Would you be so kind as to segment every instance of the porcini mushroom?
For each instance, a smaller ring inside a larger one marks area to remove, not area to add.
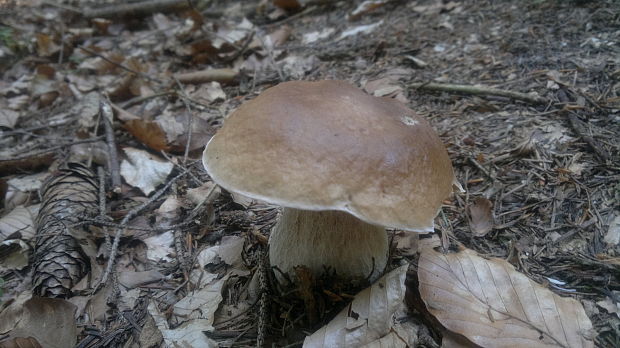
[[[386,227],[418,232],[433,232],[433,221],[444,199],[450,195],[454,178],[453,170],[445,148],[428,123],[403,104],[393,99],[373,97],[343,81],[326,80],[317,82],[297,81],[282,83],[265,91],[259,96],[241,106],[226,119],[224,125],[208,143],[203,154],[203,164],[213,180],[227,190],[283,207],[282,215],[271,232],[269,243],[270,264],[292,275],[295,266],[305,266],[317,275],[327,268],[346,279],[377,279],[387,264],[388,250]]]

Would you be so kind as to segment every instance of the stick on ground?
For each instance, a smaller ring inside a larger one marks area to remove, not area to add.
[[[461,93],[473,95],[480,95],[499,96],[506,97],[534,104],[545,104],[549,102],[546,98],[523,93],[506,90],[503,90],[489,87],[466,85],[450,84],[434,83],[414,83],[409,86],[416,89]]]

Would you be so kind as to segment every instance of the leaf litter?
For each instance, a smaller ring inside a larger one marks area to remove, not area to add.
[[[436,223],[442,238],[391,231],[395,245],[392,268],[405,263],[422,264],[434,247],[460,243],[481,254],[506,260],[527,278],[549,286],[544,296],[570,296],[584,304],[597,346],[618,345],[618,215],[619,120],[617,32],[617,4],[610,0],[579,2],[526,1],[520,5],[424,0],[407,3],[387,1],[336,2],[264,1],[198,2],[195,8],[139,12],[132,20],[118,14],[125,6],[83,3],[77,12],[49,4],[9,8],[13,15],[0,28],[1,101],[0,126],[0,190],[3,194],[0,221],[12,235],[0,252],[1,316],[21,292],[31,289],[26,253],[35,249],[25,208],[35,218],[41,179],[56,172],[67,159],[102,165],[110,175],[109,163],[125,163],[122,187],[96,195],[106,201],[98,216],[79,216],[96,246],[87,252],[91,270],[71,291],[71,301],[77,305],[78,331],[72,335],[82,342],[107,342],[108,346],[120,346],[131,340],[135,346],[212,346],[301,345],[306,335],[328,324],[360,291],[319,278],[306,289],[282,289],[260,279],[271,272],[262,261],[270,229],[278,215],[277,208],[232,196],[216,187],[200,168],[200,151],[231,110],[273,84],[292,79],[345,79],[375,95],[402,100],[432,123],[447,146],[457,177],[466,190],[447,200]],[[411,335],[408,344],[446,345],[457,340],[456,329],[425,319],[423,308],[399,308],[384,325],[393,331],[368,345],[404,346],[405,333]],[[427,91],[431,83],[450,83],[520,92],[543,105],[504,95],[484,94],[470,89]],[[106,286],[96,286],[107,266],[114,234],[121,236],[111,282]],[[102,121],[99,103],[110,98],[115,114],[108,130]],[[145,159],[131,162],[123,150],[116,159],[108,154],[111,148],[133,149]],[[471,311],[466,318],[492,318],[495,326],[504,316]],[[352,332],[366,327],[359,319],[350,319]],[[317,304],[314,308],[299,298],[302,293]],[[483,283],[480,288],[497,289],[497,284]],[[91,19],[93,13],[105,14],[106,19]],[[454,256],[433,253],[441,261]],[[456,316],[449,306],[441,315]],[[484,264],[500,262],[493,258],[478,261]],[[480,196],[494,203],[478,205]],[[308,307],[318,322],[309,321]],[[12,305],[25,308],[21,299]]]

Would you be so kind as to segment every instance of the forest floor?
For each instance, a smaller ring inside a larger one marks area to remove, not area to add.
[[[353,294],[311,287],[317,293],[317,321],[307,317],[308,305],[294,289],[288,293],[257,282],[258,273],[270,273],[261,262],[279,208],[228,193],[212,183],[200,162],[203,148],[231,111],[275,84],[290,80],[343,79],[373,95],[399,99],[430,122],[445,144],[463,190],[446,201],[436,223],[436,234],[412,237],[399,231],[388,231],[393,240],[392,266],[412,264],[408,276],[415,278],[422,246],[441,244],[455,250],[470,249],[487,258],[504,259],[518,271],[558,296],[576,299],[593,325],[587,341],[603,347],[620,347],[620,2],[613,0],[440,1],[198,1],[190,7],[185,1],[152,1],[133,10],[110,1],[0,0],[0,299],[0,311],[26,303],[33,290],[33,272],[41,270],[35,245],[42,228],[34,220],[52,212],[39,193],[44,183],[73,161],[104,169],[105,191],[93,191],[97,212],[79,210],[78,225],[93,242],[76,256],[87,259],[88,278],[68,280],[70,291],[61,294],[76,307],[77,331],[59,345],[153,347],[192,336],[187,346],[213,344],[234,347],[264,345],[297,346],[310,333],[326,324]],[[408,308],[416,328],[415,344],[447,347],[446,331],[469,335],[453,328],[432,310]],[[106,270],[111,251],[118,254],[107,283],[95,286]],[[0,325],[0,341],[14,337]],[[70,270],[57,276],[69,279],[81,271]],[[101,174],[96,171],[87,179],[98,184]],[[262,290],[269,291],[269,305],[263,303]],[[63,195],[74,186],[57,186]],[[118,245],[110,245],[116,233],[120,236]],[[51,295],[38,287],[34,294]],[[406,286],[418,286],[414,278]]]

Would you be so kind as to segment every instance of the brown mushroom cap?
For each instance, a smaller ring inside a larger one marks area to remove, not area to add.
[[[300,81],[286,82],[266,90],[259,96],[241,106],[226,119],[223,127],[209,142],[203,154],[203,164],[213,179],[224,188],[253,198],[288,207],[306,210],[339,210],[346,211],[367,222],[388,227],[417,231],[432,231],[434,219],[443,200],[451,193],[454,176],[452,166],[444,146],[429,124],[405,105],[393,99],[373,97],[343,81],[328,80],[315,82]]]

